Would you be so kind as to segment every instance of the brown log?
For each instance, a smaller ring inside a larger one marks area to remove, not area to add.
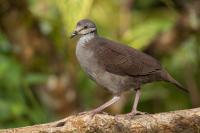
[[[50,123],[25,127],[19,128],[0,130],[0,133],[56,133],[66,133],[70,132],[77,133],[95,133],[93,132],[102,133],[147,133],[151,133],[151,132],[155,133],[159,132],[166,133],[196,133],[200,132],[200,108],[195,108],[193,109],[183,110],[171,112],[161,113],[155,114],[151,114],[136,116],[132,118],[128,118],[124,116],[120,116],[116,117],[110,115],[102,114],[95,115],[92,119],[89,114],[81,115],[73,115],[61,120]]]

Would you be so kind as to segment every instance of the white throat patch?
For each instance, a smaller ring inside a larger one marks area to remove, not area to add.
[[[88,42],[95,37],[95,34],[93,33],[88,34],[84,35],[79,39],[78,44],[78,45],[83,46]]]

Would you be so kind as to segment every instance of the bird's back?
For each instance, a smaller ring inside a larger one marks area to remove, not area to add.
[[[116,74],[133,76],[146,75],[150,74],[158,70],[161,70],[162,68],[159,62],[155,59],[150,56],[135,49],[125,45],[103,38],[97,37],[92,41],[94,42],[93,44],[95,48],[93,48],[95,52],[96,58],[99,60],[100,64],[104,66],[106,70],[112,73],[116,73]]]

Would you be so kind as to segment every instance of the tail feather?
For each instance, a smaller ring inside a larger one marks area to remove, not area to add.
[[[187,93],[189,93],[189,91],[185,88],[177,81],[166,71],[164,70],[161,75],[162,75],[162,78],[167,81],[173,84],[177,87],[183,91]]]
[[[174,79],[172,78],[173,79],[169,81],[172,83],[183,91],[187,93],[189,93],[189,91],[185,88],[178,82]]]

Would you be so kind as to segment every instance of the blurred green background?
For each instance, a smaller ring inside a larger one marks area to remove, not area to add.
[[[147,112],[153,113],[198,107],[200,104],[200,23],[200,4],[198,0],[95,0],[0,0],[0,128],[16,127],[48,122],[79,112],[89,110],[102,104],[112,96],[109,93],[96,85],[93,81],[91,81],[81,69],[75,57],[75,52],[76,40],[70,40],[69,36],[75,26],[77,21],[83,18],[88,18],[94,21],[97,25],[99,34],[105,37],[124,43],[149,54],[158,59],[171,75],[186,87],[191,93],[188,95],[180,91],[174,86],[167,83],[158,82],[142,86],[142,97],[139,106],[139,110]],[[106,111],[112,114],[125,113],[130,112],[134,97],[134,92],[127,92],[120,101],[106,110]]]

